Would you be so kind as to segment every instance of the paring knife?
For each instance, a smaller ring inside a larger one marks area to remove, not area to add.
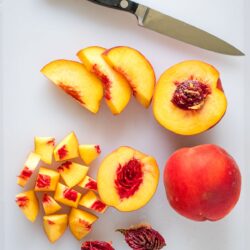
[[[139,25],[152,30],[176,39],[196,46],[205,49],[224,54],[231,55],[240,56],[244,55],[242,52],[233,46],[217,37],[207,32],[174,18],[150,8],[132,1],[128,0],[88,0],[88,1],[104,6],[112,8],[129,12],[133,14],[137,17]]]

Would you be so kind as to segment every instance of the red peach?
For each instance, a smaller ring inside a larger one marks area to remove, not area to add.
[[[236,162],[225,150],[220,147],[215,145],[207,144],[189,148],[183,148],[172,154],[166,164],[164,174],[164,181],[167,197],[172,207],[180,214],[190,219],[198,221],[203,221],[207,220],[214,221],[221,219],[231,211],[239,199],[241,187],[241,174]]]

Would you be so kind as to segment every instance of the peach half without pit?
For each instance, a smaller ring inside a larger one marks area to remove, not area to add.
[[[160,78],[157,84],[153,100],[153,110],[156,120],[164,127],[177,134],[186,135],[192,135],[201,133],[216,125],[221,119],[226,112],[227,102],[222,86],[219,72],[212,66],[206,63],[199,61],[192,60],[182,62],[173,66],[164,72]]]
[[[97,180],[98,192],[102,201],[109,206],[112,206],[121,211],[131,211],[136,210],[144,206],[153,196],[157,188],[159,177],[159,171],[157,163],[154,158],[129,147],[120,147],[107,156],[102,162],[98,171]]]

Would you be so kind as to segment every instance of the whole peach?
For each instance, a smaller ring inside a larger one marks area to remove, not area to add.
[[[216,145],[207,144],[189,148],[183,148],[173,153],[168,160],[165,167],[164,176],[164,181],[167,197],[172,207],[180,214],[190,219],[198,221],[203,221],[207,220],[214,221],[221,219],[231,211],[239,199],[241,187],[241,174],[236,162],[224,149]]]

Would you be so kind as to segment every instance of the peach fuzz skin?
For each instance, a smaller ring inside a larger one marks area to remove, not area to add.
[[[207,144],[189,148],[183,148],[172,154],[166,164],[164,174],[164,181],[167,197],[174,210],[180,214],[190,219],[197,221],[203,221],[207,220],[212,221],[216,221],[221,219],[227,215],[234,207],[239,199],[241,187],[241,174],[236,162],[225,150],[215,145]]]

